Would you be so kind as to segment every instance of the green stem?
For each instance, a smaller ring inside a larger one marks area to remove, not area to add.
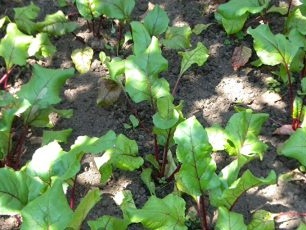
[[[175,96],[177,91],[178,85],[182,76],[184,75],[180,73],[177,79],[172,92],[172,96]]]

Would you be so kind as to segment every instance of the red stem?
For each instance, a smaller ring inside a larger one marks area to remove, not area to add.
[[[164,177],[166,164],[167,164],[167,155],[169,147],[169,143],[171,134],[171,127],[168,132],[167,140],[166,141],[163,152],[162,164],[160,173],[160,177]]]
[[[199,201],[197,202],[198,210],[198,214],[200,218],[201,224],[203,230],[209,230],[208,224],[207,221],[207,215],[206,211],[205,204],[204,196],[202,194],[199,198]]]
[[[0,86],[3,82],[3,88],[5,89],[7,88],[7,84],[8,80],[9,77],[12,72],[12,70],[15,68],[13,67],[7,71],[2,77],[0,80]]]
[[[305,211],[304,213],[295,212],[293,211],[289,211],[287,212],[282,212],[277,215],[274,219],[277,221],[277,219],[279,219],[283,217],[289,217],[290,219],[298,217],[305,217],[306,215]]]
[[[157,135],[155,133],[154,136],[154,148],[155,158],[158,163],[159,161],[159,151],[157,139]]]
[[[75,193],[76,187],[77,175],[75,175],[75,177],[73,181],[73,184],[71,192],[70,201],[70,207],[73,211],[75,207]]]
[[[172,181],[173,180],[176,173],[180,170],[181,166],[182,165],[178,165],[177,167],[173,172],[166,180],[168,182]]]

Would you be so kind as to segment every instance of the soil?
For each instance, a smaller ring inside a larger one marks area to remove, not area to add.
[[[212,23],[205,32],[193,38],[192,43],[203,42],[209,50],[210,55],[206,64],[201,67],[193,66],[184,76],[180,84],[176,99],[184,101],[184,113],[186,117],[195,116],[205,128],[217,123],[224,126],[230,117],[235,111],[235,105],[251,108],[255,111],[268,113],[270,117],[263,128],[261,138],[269,147],[262,161],[254,161],[247,166],[256,176],[267,176],[270,170],[275,170],[277,174],[285,173],[298,167],[298,162],[277,155],[276,148],[288,137],[276,136],[273,133],[278,126],[289,123],[289,107],[287,101],[288,96],[286,91],[282,91],[281,95],[268,90],[267,79],[272,76],[270,67],[257,69],[248,65],[235,72],[231,65],[231,58],[235,47],[241,44],[251,47],[252,43],[250,37],[241,41],[234,37],[227,36],[221,26],[217,24],[214,18],[214,12],[220,1],[206,0],[169,0],[165,1],[151,0],[151,4],[160,4],[166,11],[171,20],[170,25],[188,24],[192,27],[199,23]],[[140,155],[153,152],[152,136],[142,127],[126,130],[122,124],[129,122],[129,116],[132,112],[130,106],[123,96],[115,105],[105,109],[97,106],[96,101],[99,90],[99,79],[107,74],[105,69],[99,61],[94,61],[90,72],[86,74],[77,76],[68,81],[63,91],[63,101],[58,108],[74,110],[74,116],[67,120],[56,120],[56,129],[73,128],[73,134],[65,147],[70,146],[78,136],[86,135],[99,137],[103,135],[109,130],[113,130],[117,133],[122,133],[138,142]],[[259,188],[251,189],[238,201],[234,210],[244,215],[247,223],[253,212],[259,209],[264,209],[273,213],[290,212],[306,213],[305,178],[302,177],[298,180]],[[149,193],[141,181],[140,176],[140,171],[132,172],[115,171],[111,181],[105,186],[101,188],[103,198],[89,213],[87,220],[93,220],[104,215],[121,216],[121,211],[113,200],[114,194],[124,189],[130,189],[137,206],[141,207],[149,197]],[[72,35],[67,35],[54,41],[58,50],[53,58],[44,61],[43,65],[54,68],[64,68],[73,67],[70,57],[72,50],[85,46]],[[76,194],[78,202],[91,187],[99,186],[100,175],[95,167],[91,155],[86,155],[83,160],[82,168],[77,178]],[[169,63],[169,70],[163,74],[173,87],[180,68],[180,59],[176,52],[170,51],[164,51]],[[76,33],[95,48],[96,58],[103,44],[93,38],[82,20],[77,19],[82,26]],[[12,15],[12,7],[26,5],[31,1],[12,1],[0,0],[0,14]],[[285,216],[277,221],[277,229],[295,229],[302,219]],[[31,0],[42,8],[41,19],[47,14],[55,12],[59,9],[54,1],[45,1]],[[32,136],[27,144],[29,160],[34,150],[39,147],[39,140],[40,130],[32,130]],[[149,5],[147,0],[138,0],[133,14],[136,20],[143,18]],[[145,104],[134,105],[141,121],[151,121],[151,112]],[[0,222],[0,229],[18,229],[16,218],[12,217],[1,217]],[[161,197],[172,191],[173,183],[166,186],[157,187],[157,194]],[[277,18],[269,23],[277,31],[282,26],[283,20]],[[216,161],[221,165],[227,159],[221,154],[216,156]],[[142,229],[141,225],[133,225],[128,229]],[[71,13],[71,8],[63,8],[64,13]],[[90,229],[85,222],[81,229]],[[252,59],[256,59],[255,54]]]

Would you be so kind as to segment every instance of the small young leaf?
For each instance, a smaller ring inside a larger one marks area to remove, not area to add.
[[[42,145],[46,145],[53,141],[61,142],[66,143],[73,130],[71,128],[67,129],[58,131],[52,131],[44,130],[43,132],[42,141]]]
[[[0,168],[0,180],[3,183],[0,183],[0,215],[11,215],[20,214],[21,210],[30,202],[41,194],[45,187],[42,183],[26,174],[24,171],[15,171],[9,168]]]
[[[69,223],[73,215],[73,211],[69,207],[66,197],[63,191],[62,185],[60,182],[56,183],[48,190],[40,196],[28,204],[22,211],[22,217],[23,221],[21,230],[32,229],[42,230],[49,229],[64,229]]]
[[[7,70],[11,69],[14,65],[18,65],[22,66],[26,64],[26,60],[28,57],[28,50],[29,46],[32,41],[33,37],[24,34],[18,30],[17,25],[13,23],[9,23],[7,26],[6,30],[6,34],[4,38],[0,40],[0,55],[4,58]]]
[[[142,209],[134,209],[132,208],[128,209],[129,216],[132,223],[142,223],[144,227],[150,229],[167,230],[171,229],[182,230],[188,230],[184,223],[185,221],[185,202],[182,198],[172,194],[168,194],[165,198],[161,199],[154,196],[151,196]]]
[[[187,69],[189,69],[192,64],[197,64],[198,66],[202,66],[207,60],[209,55],[207,49],[202,43],[198,42],[197,47],[194,49],[190,51],[180,52],[179,53],[182,57],[181,67],[180,71],[180,75],[184,75],[183,74]]]
[[[166,48],[173,49],[177,49],[177,50],[181,49],[185,49],[190,47],[191,46],[190,42],[190,38],[192,33],[191,28],[188,26],[183,26],[181,27],[168,27],[168,30],[166,31],[165,38],[162,43]]]
[[[130,122],[132,123],[132,127],[134,128],[138,127],[139,123],[139,121],[134,115],[130,115],[129,118]]]
[[[76,69],[82,74],[87,73],[90,69],[91,63],[93,56],[93,49],[90,47],[86,47],[83,49],[76,49],[72,52],[71,56],[72,60],[75,65]]]
[[[92,20],[96,18],[97,18],[103,14],[103,8],[104,1],[98,0],[76,0],[76,5],[79,12],[85,20]]]
[[[156,5],[152,11],[149,11],[149,12],[144,19],[144,25],[152,37],[153,36],[157,36],[163,33],[167,30],[169,22],[169,18],[168,18],[167,14],[160,6]]]
[[[193,33],[197,35],[199,35],[204,31],[210,26],[213,24],[211,23],[207,23],[209,24],[196,24],[194,28],[192,30]]]
[[[32,21],[36,19],[37,19],[38,16],[40,11],[40,7],[36,6],[32,1],[31,4],[27,6],[23,7],[14,8],[14,19],[19,29],[24,32],[28,34],[33,34],[36,32],[37,28],[36,27],[36,23]]]
[[[149,191],[151,195],[151,196],[155,195],[155,183],[153,181],[151,176],[152,172],[152,168],[147,168],[143,170],[141,174],[141,179],[146,186]]]
[[[280,64],[291,66],[290,65],[294,57],[297,53],[300,47],[297,44],[290,41],[282,34],[274,35],[270,30],[268,25],[261,25],[254,29],[248,28],[248,34],[252,35],[254,42],[254,47],[257,53],[263,64],[270,65],[274,66]]]
[[[218,216],[215,228],[217,230],[237,230],[235,229],[243,230],[247,230],[247,226],[245,224],[243,218],[243,216],[244,215],[229,211],[227,208],[223,207],[219,207],[218,210]]]
[[[121,20],[125,19],[129,19],[130,16],[133,10],[135,5],[135,1],[133,0],[103,0],[105,1],[100,1],[102,2],[101,7],[103,14],[110,18],[113,18]]]
[[[94,188],[88,192],[87,193],[84,198],[83,197],[80,203],[77,207],[73,214],[72,218],[70,222],[69,227],[73,229],[81,229],[81,225],[82,223],[85,219],[90,210],[93,208],[96,203],[100,201],[101,197],[101,196],[100,192],[98,188]]]
[[[300,128],[296,130],[296,132],[292,134],[290,138],[280,147],[277,149],[278,154],[283,155],[287,157],[296,159],[297,160],[304,166],[306,166],[306,144],[305,140],[306,136],[306,127],[302,128]]]
[[[248,225],[248,229],[255,230],[273,230],[275,229],[275,225],[274,216],[273,214],[267,211],[263,210],[258,210],[253,214],[251,222]]]

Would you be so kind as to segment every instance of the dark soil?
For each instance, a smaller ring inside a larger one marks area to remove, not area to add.
[[[273,135],[274,130],[283,124],[289,123],[289,107],[286,100],[288,96],[286,91],[281,95],[268,91],[267,79],[272,76],[269,68],[257,69],[248,65],[235,72],[231,65],[231,59],[234,48],[243,43],[251,48],[252,42],[250,38],[240,41],[234,37],[228,37],[221,26],[217,24],[214,18],[214,12],[218,3],[212,0],[170,0],[166,1],[152,0],[152,4],[160,4],[167,12],[171,20],[171,25],[188,24],[192,27],[199,23],[213,23],[208,29],[192,41],[194,45],[199,41],[203,42],[209,50],[210,56],[206,64],[202,67],[193,66],[186,74],[181,81],[177,95],[177,100],[184,100],[184,113],[186,117],[195,116],[205,128],[217,123],[224,126],[234,111],[235,104],[250,108],[255,111],[268,113],[270,117],[263,129],[261,139],[270,146],[262,161],[254,161],[248,167],[256,176],[267,176],[270,170],[275,170],[278,174],[287,172],[298,167],[297,162],[277,155],[276,149],[286,138]],[[72,128],[74,130],[69,142],[66,147],[71,145],[78,136],[86,135],[99,137],[103,135],[109,130],[124,134],[138,143],[141,155],[153,152],[153,136],[142,127],[132,130],[126,130],[123,125],[129,121],[129,116],[135,108],[144,124],[150,126],[151,118],[151,112],[146,105],[136,105],[132,109],[123,96],[114,106],[106,109],[97,106],[96,101],[99,89],[99,79],[106,75],[105,69],[99,61],[94,61],[91,71],[86,74],[77,76],[68,81],[63,92],[63,101],[59,108],[74,109],[74,115],[70,120],[57,120],[56,129]],[[285,183],[281,182],[264,188],[257,188],[249,190],[237,203],[234,210],[243,214],[247,223],[255,210],[264,209],[273,213],[290,212],[306,212],[305,178],[299,180]],[[141,181],[139,172],[128,172],[115,171],[111,181],[105,186],[101,188],[103,198],[90,212],[87,219],[92,220],[105,215],[121,216],[121,212],[113,199],[116,193],[124,189],[128,189],[132,191],[136,205],[141,208],[149,196],[149,193]],[[42,64],[54,68],[67,68],[73,66],[70,57],[72,50],[85,46],[72,35],[68,35],[55,41],[58,51],[52,59],[46,61]],[[91,187],[99,186],[100,175],[95,167],[91,155],[84,157],[82,169],[77,178],[76,195],[78,200],[82,198]],[[173,86],[180,69],[180,57],[174,52],[166,50],[165,54],[169,62],[169,70],[163,75]],[[0,14],[12,15],[12,7],[26,5],[31,1],[12,1],[0,0]],[[83,26],[76,34],[95,47],[97,56],[103,44],[99,44],[91,37],[91,33]],[[277,223],[277,229],[295,229],[301,220],[297,218],[289,218],[285,217]],[[39,1],[32,1],[41,7],[43,15],[57,11],[56,1]],[[148,7],[148,0],[138,0],[133,14],[137,20],[144,16]],[[32,142],[28,143],[29,160],[34,150],[39,147],[39,130],[33,130]],[[15,218],[4,218],[0,219],[0,229],[18,229]],[[157,187],[157,194],[161,197],[172,191],[173,185]],[[270,22],[273,28],[279,29],[283,20],[277,17]],[[221,165],[226,159],[221,154],[215,158]],[[129,229],[143,229],[138,225],[134,225]],[[82,229],[90,229],[85,222]],[[67,13],[73,9],[62,9]]]

